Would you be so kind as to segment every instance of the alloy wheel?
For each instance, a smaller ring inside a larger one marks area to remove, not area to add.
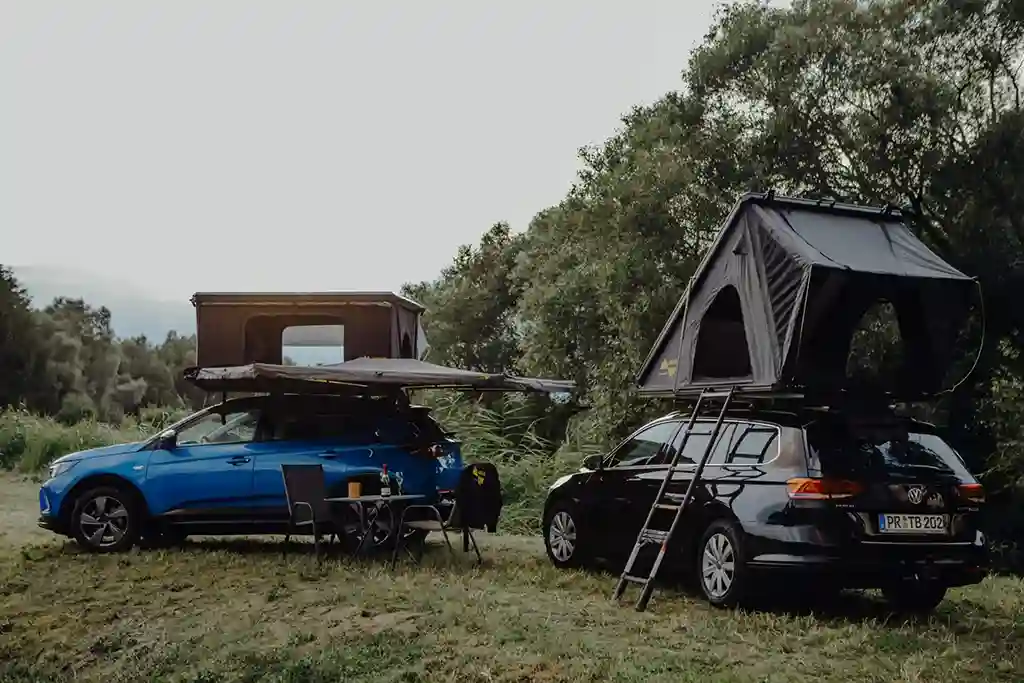
[[[123,539],[128,530],[130,521],[128,508],[117,498],[107,495],[100,495],[88,501],[82,510],[79,520],[79,525],[84,537],[94,546],[98,548],[106,548],[115,545]]]
[[[701,565],[701,578],[704,588],[708,595],[714,599],[720,599],[728,593],[732,586],[735,579],[735,553],[729,538],[723,533],[716,533],[709,537],[704,547]]]
[[[559,562],[566,562],[570,560],[576,548],[577,532],[574,521],[567,511],[559,511],[552,517],[549,527],[549,545],[552,553]]]

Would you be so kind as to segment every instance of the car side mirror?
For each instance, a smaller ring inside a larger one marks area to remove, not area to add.
[[[167,429],[159,434],[155,445],[158,450],[172,450],[176,447],[177,433],[172,429]]]
[[[590,455],[583,459],[582,465],[585,469],[592,470],[596,470],[600,469],[604,458],[600,455]]]

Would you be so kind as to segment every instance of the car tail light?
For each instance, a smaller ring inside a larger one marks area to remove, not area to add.
[[[798,500],[839,500],[854,497],[863,491],[862,486],[856,482],[842,479],[814,478],[795,478],[787,481],[788,494],[791,499]]]
[[[960,499],[965,502],[977,504],[985,502],[985,494],[983,486],[977,483],[970,483],[968,484],[960,484],[957,488],[957,492]]]

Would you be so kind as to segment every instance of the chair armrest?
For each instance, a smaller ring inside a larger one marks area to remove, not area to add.
[[[311,521],[315,519],[315,513],[313,508],[311,504],[307,502],[303,501],[299,501],[291,504],[291,509],[289,510],[289,514],[292,519],[294,519],[295,513],[296,508],[302,506],[308,509],[310,514],[310,519]]]

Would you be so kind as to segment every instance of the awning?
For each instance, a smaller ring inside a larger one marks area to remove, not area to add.
[[[485,391],[559,393],[571,392],[576,386],[573,381],[522,377],[505,374],[492,374],[451,368],[413,359],[364,358],[338,364],[315,366],[292,366],[258,363],[236,366],[187,368],[184,373],[185,380],[206,391],[237,393],[376,393],[399,389],[438,388]]]

